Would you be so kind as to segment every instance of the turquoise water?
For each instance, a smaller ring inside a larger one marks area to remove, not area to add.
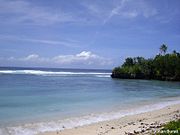
[[[105,70],[60,69],[14,68],[0,68],[0,126],[3,134],[9,132],[2,128],[7,127],[14,127],[17,125],[28,123],[36,123],[60,120],[71,118],[78,118],[90,115],[94,117],[88,117],[88,120],[92,120],[91,122],[96,122],[92,119],[98,114],[103,114],[101,113],[123,110],[127,110],[136,106],[142,106],[141,110],[143,110],[143,106],[152,105],[159,103],[157,107],[159,107],[163,104],[172,102],[176,102],[180,100],[180,82],[174,82],[153,81],[143,80],[127,80],[113,79],[110,77],[111,71]],[[13,129],[17,134],[22,134],[17,131]],[[29,130],[26,134],[31,134]],[[104,116],[100,118],[103,120]]]

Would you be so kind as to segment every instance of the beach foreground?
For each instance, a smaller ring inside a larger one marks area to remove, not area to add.
[[[38,135],[86,135],[122,135],[127,134],[131,135],[136,134],[149,134],[157,132],[162,128],[162,125],[170,121],[180,119],[180,104],[176,104],[176,105],[167,106],[167,107],[161,109],[139,114],[126,116],[115,120],[106,121],[88,125],[83,126],[74,128],[72,129],[65,129],[66,127],[63,128],[66,130],[57,131],[53,132],[49,132],[39,133]]]

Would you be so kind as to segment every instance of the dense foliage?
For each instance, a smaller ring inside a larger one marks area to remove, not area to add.
[[[112,75],[112,78],[132,79],[150,79],[165,80],[180,81],[180,53],[173,51],[172,53],[166,54],[167,46],[163,45],[160,47],[161,54],[155,56],[155,58],[151,59],[146,59],[142,57],[138,57],[132,58],[131,57],[127,58],[122,66],[114,68],[111,77]]]

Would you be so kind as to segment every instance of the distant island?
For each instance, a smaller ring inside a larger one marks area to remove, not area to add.
[[[160,48],[160,53],[153,58],[147,59],[146,59],[142,57],[136,57],[132,58],[130,57],[126,58],[126,59],[122,66],[116,67],[113,69],[111,77],[113,78],[128,79],[142,79],[155,80],[174,81],[180,81],[180,53],[174,50],[172,53],[167,53],[166,55],[167,47],[168,49],[167,45],[163,44]]]

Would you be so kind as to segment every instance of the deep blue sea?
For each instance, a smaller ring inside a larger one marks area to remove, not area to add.
[[[145,80],[130,80],[112,79],[110,76],[112,70],[101,70],[79,69],[62,69],[40,68],[13,68],[5,67],[0,69],[0,135],[12,134],[13,135],[32,135],[41,131],[51,131],[63,128],[63,126],[69,128],[81,125],[88,124],[100,121],[118,118],[126,115],[138,113],[156,109],[172,104],[180,103],[180,82],[172,82]]]

